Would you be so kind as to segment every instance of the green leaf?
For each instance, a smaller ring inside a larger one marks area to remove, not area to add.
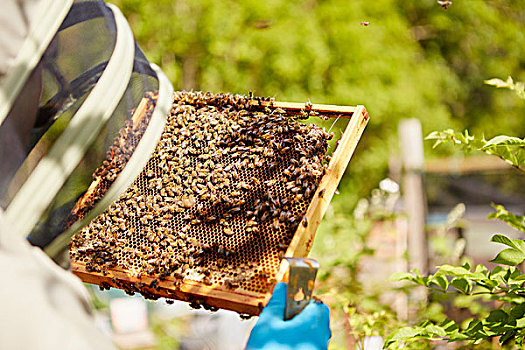
[[[480,276],[487,277],[490,275],[490,272],[487,267],[481,264],[478,264],[475,269],[475,274]]]
[[[498,88],[511,88],[511,87],[513,84],[513,80],[511,76],[510,75],[507,79],[507,81],[504,81],[498,78],[494,78],[487,80],[484,81],[485,84],[497,87]]]
[[[438,131],[434,131],[429,134],[425,139],[426,140],[435,140],[437,141],[433,144],[433,148],[435,148],[442,143],[447,142],[453,142],[454,144],[454,130],[450,129],[446,129],[448,130]]]
[[[516,331],[514,330],[509,330],[502,335],[499,340],[500,344],[502,344],[502,345],[507,341],[514,337],[516,335]]]
[[[525,274],[521,274],[521,272],[519,275],[512,278],[513,281],[517,281],[520,282],[525,281]]]
[[[476,333],[476,332],[480,331],[483,327],[482,322],[479,320],[472,320],[465,331],[470,334]]]
[[[462,333],[456,332],[448,334],[449,340],[449,342],[459,341],[471,339],[470,338],[468,335]]]
[[[445,276],[439,275],[434,275],[430,280],[431,283],[434,283],[440,287],[444,292],[447,290],[448,286],[448,281]]]
[[[495,208],[497,212],[489,214],[488,219],[497,219],[502,221],[506,223],[512,227],[521,231],[525,233],[525,216],[515,215],[509,212],[505,209],[503,205],[498,205],[492,204],[493,208]]]
[[[523,317],[525,314],[525,303],[524,303],[514,306],[509,312],[510,318],[516,320],[523,318]]]
[[[525,85],[521,82],[516,82],[515,84],[511,76],[509,76],[506,81],[496,78],[489,79],[484,81],[485,84],[497,87],[498,88],[507,88],[507,89],[515,91],[515,92],[519,98],[524,99],[525,99]]]
[[[407,272],[397,272],[393,274],[392,274],[389,279],[391,281],[395,281],[408,280],[412,281],[416,278],[411,273]]]
[[[439,326],[445,330],[445,331],[451,333],[449,332],[457,331],[458,329],[458,327],[454,321],[450,319],[445,319]]]
[[[508,163],[522,170],[522,168],[525,164],[525,139],[521,139],[516,137],[502,136],[498,136],[486,142],[480,149],[482,151],[488,154],[495,155],[499,157]]]
[[[486,320],[487,322],[496,323],[503,323],[507,322],[508,318],[508,314],[504,311],[499,309],[497,310],[492,310]]]
[[[512,248],[521,252],[524,252],[523,247],[524,249],[524,242],[521,240],[515,239],[511,239],[504,235],[498,234],[493,235],[490,240],[491,242],[500,243]]]
[[[489,291],[493,292],[499,284],[499,282],[494,280],[488,279],[484,279],[484,280],[476,282],[478,286],[482,287],[489,290]]]
[[[398,341],[401,340],[406,340],[414,337],[420,334],[421,329],[418,327],[404,327],[396,331],[390,336],[390,340]]]
[[[515,266],[519,264],[525,260],[525,254],[521,252],[511,248],[507,249],[505,249],[502,251],[492,260],[490,262],[506,265],[511,266]]]
[[[434,325],[429,325],[425,327],[425,329],[428,333],[436,335],[440,337],[444,337],[447,335],[444,329],[438,326]]]
[[[511,274],[509,278],[509,282],[519,282],[520,285],[523,277],[523,275],[519,269],[517,268],[511,268],[512,270]]]
[[[522,318],[518,319],[516,324],[516,328],[525,328],[525,318]]]
[[[502,135],[493,138],[486,142],[484,146],[480,149],[482,150],[486,150],[488,148],[496,146],[520,146],[525,147],[525,139],[521,139],[517,137],[513,137]]]
[[[453,276],[464,276],[470,274],[470,270],[465,269],[465,267],[460,267],[449,265],[442,265],[437,267],[439,268],[438,272]]]
[[[469,294],[472,289],[472,282],[466,278],[462,277],[455,277],[450,283],[450,285],[454,287],[460,291],[466,294]]]

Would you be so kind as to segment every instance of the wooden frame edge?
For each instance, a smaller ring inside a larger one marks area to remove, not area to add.
[[[153,294],[167,298],[171,298],[188,302],[195,301],[200,304],[233,311],[243,314],[258,315],[266,303],[266,297],[261,294],[226,289],[219,287],[209,287],[197,282],[185,278],[179,285],[175,286],[174,279],[168,278],[164,280],[157,280],[158,289],[146,287],[142,287],[143,290],[150,290]],[[88,272],[83,264],[73,262],[71,266],[71,271],[84,282],[93,284],[100,285],[104,282],[115,288],[122,289],[112,279],[117,279],[123,282],[130,283],[144,283],[148,285],[154,281],[154,277],[144,276],[138,278],[130,279],[129,274],[125,271],[117,269],[108,269],[106,275],[98,272]]]
[[[354,117],[351,118],[343,134],[328,166],[326,173],[321,180],[309,206],[305,215],[309,221],[306,227],[302,225],[299,226],[284,256],[293,257],[306,257],[311,249],[316,231],[327,209],[344,173],[366,126],[369,119],[369,115],[364,106],[358,104],[355,108]],[[277,278],[277,281],[286,280],[288,265],[287,261],[283,259]]]

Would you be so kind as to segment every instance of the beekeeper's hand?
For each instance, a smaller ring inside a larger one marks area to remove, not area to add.
[[[284,322],[284,314],[286,298],[286,283],[278,283],[275,288],[271,299],[260,315],[259,319],[252,331],[247,344],[247,350],[286,350],[290,349],[299,350],[310,350],[327,349],[331,333],[329,326],[329,309],[325,304],[312,301],[306,307],[303,311],[290,320]]]

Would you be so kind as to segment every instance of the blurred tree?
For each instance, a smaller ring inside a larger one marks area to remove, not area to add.
[[[165,70],[177,89],[193,89],[247,94],[251,89],[256,95],[273,96],[280,100],[350,105],[363,104],[368,108],[372,118],[343,186],[351,185],[350,203],[367,194],[386,173],[388,157],[396,146],[397,119],[404,117],[417,117],[423,119],[425,132],[450,126],[449,111],[443,102],[447,94],[460,94],[458,81],[444,59],[428,58],[413,34],[407,13],[394,0],[354,1],[350,4],[344,0],[321,1],[290,1],[278,0],[262,1],[161,0],[157,1],[115,0],[130,21],[137,39],[149,58]]]
[[[414,37],[420,44],[424,51],[426,60],[430,59],[446,63],[461,86],[453,93],[446,91],[442,100],[448,105],[455,119],[459,120],[463,126],[474,132],[490,132],[490,137],[500,134],[524,135],[525,125],[522,118],[524,104],[503,91],[495,92],[482,83],[488,78],[506,78],[509,74],[520,80],[525,80],[525,2],[508,0],[476,1],[456,1],[445,11],[438,11],[433,0],[414,0],[401,2],[399,7],[405,14],[412,27]]]

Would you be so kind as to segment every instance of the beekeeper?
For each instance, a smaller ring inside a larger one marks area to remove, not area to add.
[[[0,348],[6,349],[113,349],[111,341],[96,328],[92,319],[87,294],[80,280],[54,263],[65,251],[72,234],[107,208],[131,183],[145,165],[159,138],[171,107],[173,88],[160,69],[149,63],[136,43],[126,20],[117,8],[99,1],[47,0],[3,0],[0,13],[0,271],[3,281],[0,290]],[[324,304],[312,303],[300,314],[288,322],[283,320],[286,285],[278,284],[271,299],[252,331],[247,347],[253,349],[326,349],[330,335],[328,309]],[[90,186],[92,173],[104,160],[106,151],[116,132],[122,128],[129,114],[148,93],[155,93],[157,101],[132,154],[122,166],[117,178],[83,218],[70,226],[68,216],[77,200]]]

